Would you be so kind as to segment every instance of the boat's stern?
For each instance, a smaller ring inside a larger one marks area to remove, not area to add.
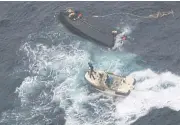
[[[128,76],[126,77],[125,77],[123,81],[122,81],[120,86],[119,87],[116,92],[116,94],[121,94],[128,95],[131,91],[132,90],[134,89],[135,79],[132,77]]]
[[[130,86],[134,86],[135,84],[135,79],[133,77],[127,76],[126,75],[125,82]]]

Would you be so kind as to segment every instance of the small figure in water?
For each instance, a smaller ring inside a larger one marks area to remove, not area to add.
[[[113,30],[112,33],[114,40],[115,41],[116,40],[117,32],[116,30]]]
[[[93,77],[93,72],[96,73],[94,70],[92,63],[88,62],[88,63],[90,70],[90,79],[92,75],[93,79],[95,79],[94,75]]]
[[[122,40],[126,40],[127,38],[124,34],[121,38]]]
[[[114,38],[114,41],[116,41],[116,36],[118,35],[118,31],[114,30],[113,29],[112,34]],[[121,43],[123,43],[123,41],[127,40],[127,36],[125,35],[124,34],[121,38]]]

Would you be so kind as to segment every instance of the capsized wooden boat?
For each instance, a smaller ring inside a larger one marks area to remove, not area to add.
[[[113,36],[112,32],[114,29],[106,26],[108,25],[102,22],[97,21],[95,18],[91,17],[84,17],[74,20],[69,18],[67,13],[66,11],[62,11],[61,13],[60,11],[59,18],[60,22],[71,32],[76,35],[80,36],[81,37],[105,46],[110,47],[110,48],[114,46],[115,40],[114,36]]]

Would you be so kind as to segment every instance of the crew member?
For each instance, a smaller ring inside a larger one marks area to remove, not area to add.
[[[74,10],[70,9],[69,8],[66,12],[68,13],[68,16],[69,18],[74,20],[75,19],[75,15],[76,15]]]
[[[80,19],[78,18],[82,18],[82,13],[79,13],[77,18]]]
[[[92,75],[93,79],[95,79],[94,75],[93,77],[93,72],[96,73],[94,70],[92,63],[89,62],[88,64],[90,69],[90,79]]]
[[[117,32],[118,31],[114,30],[112,32],[113,37],[113,41],[115,41],[116,40]]]
[[[114,29],[112,32],[113,37],[116,37],[117,33],[116,29],[115,31]]]
[[[82,17],[82,13],[78,12],[80,11],[75,11],[71,9],[69,9],[67,10],[68,14],[68,17],[73,20],[74,20],[78,19]]]
[[[122,40],[126,40],[127,38],[124,34],[121,38]]]

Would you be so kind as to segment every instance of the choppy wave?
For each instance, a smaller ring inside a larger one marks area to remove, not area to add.
[[[128,123],[132,123],[133,122],[138,118],[146,114],[153,108],[160,108],[167,107],[167,106],[175,110],[179,110],[178,103],[180,102],[180,98],[178,93],[179,93],[180,83],[179,84],[180,77],[175,75],[170,72],[166,72],[158,74],[149,69],[148,69],[137,72],[133,72],[131,75],[135,77],[137,81],[136,87],[134,91],[126,98],[122,101],[118,102],[116,106],[117,110],[118,116],[123,117],[125,116],[124,122],[128,121]]]
[[[24,79],[22,85],[15,90],[21,102],[21,105],[13,110],[9,111],[3,113],[0,123],[27,125],[36,124],[34,125],[49,124],[55,121],[55,123],[61,123],[60,119],[60,115],[64,114],[59,109],[64,109],[65,113],[66,125],[82,124],[85,125],[117,125],[121,124],[126,125],[131,123],[141,116],[147,113],[151,108],[168,106],[176,110],[179,110],[179,99],[178,95],[180,86],[178,82],[180,78],[170,72],[156,73],[150,69],[145,69],[137,64],[137,56],[133,54],[116,51],[113,51],[98,47],[93,46],[91,43],[83,43],[84,41],[69,40],[72,44],[68,45],[63,42],[61,33],[48,32],[47,34],[43,33],[36,35],[34,34],[29,36],[27,42],[20,49],[27,54],[29,66],[28,68],[31,75]],[[88,68],[86,63],[91,60],[96,68],[105,69],[119,74],[129,74],[136,78],[137,82],[135,88],[129,96],[125,98],[114,98],[95,91],[92,87],[88,85],[84,79],[84,73]],[[37,37],[44,38],[50,42],[56,38],[62,41],[57,45],[50,46],[40,43],[35,43],[34,40],[37,40]],[[69,37],[67,36],[63,36],[64,39]]]

